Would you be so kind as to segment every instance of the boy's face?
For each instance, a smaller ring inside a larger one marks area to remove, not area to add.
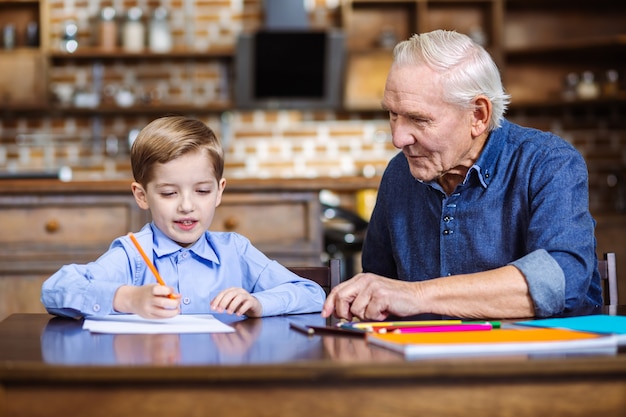
[[[215,209],[220,203],[225,184],[225,179],[216,180],[212,165],[204,151],[196,151],[182,156],[164,164],[155,164],[153,180],[147,184],[146,190],[139,183],[133,182],[132,187],[133,193],[140,208],[150,210],[155,225],[171,239],[183,247],[187,247],[195,243],[210,226],[214,217]]]

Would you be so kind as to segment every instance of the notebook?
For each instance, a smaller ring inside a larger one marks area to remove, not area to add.
[[[615,335],[605,335],[555,328],[520,328],[518,329],[497,329],[489,331],[473,331],[425,333],[386,334],[374,333],[367,334],[367,339],[370,343],[403,353],[409,359],[448,357],[504,355],[514,355],[525,354],[529,355],[552,354],[616,354],[618,344]]]
[[[604,334],[615,334],[620,345],[626,345],[626,316],[598,315],[583,316],[559,318],[554,318],[533,320],[514,322],[518,325],[551,328],[560,328]]]

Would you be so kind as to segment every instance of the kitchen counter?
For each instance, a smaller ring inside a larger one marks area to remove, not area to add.
[[[328,177],[308,178],[274,178],[268,179],[246,178],[227,178],[226,193],[233,191],[257,191],[262,190],[285,191],[311,191],[327,189],[340,192],[352,192],[364,189],[377,189],[381,177],[366,178],[362,177],[346,177],[332,178]],[[4,194],[18,194],[49,193],[57,194],[90,192],[95,193],[119,193],[128,190],[130,193],[130,185],[132,178],[120,179],[89,181],[71,181],[65,182],[55,179],[4,179],[0,181],[0,191]]]
[[[41,283],[61,266],[70,263],[85,263],[97,259],[108,247],[114,238],[139,229],[150,220],[150,213],[138,207],[131,192],[130,184],[132,179],[63,182],[57,179],[0,179],[0,223],[4,226],[0,237],[0,313],[0,319],[12,313],[43,312],[39,299]],[[379,178],[317,178],[313,179],[229,179],[220,207],[216,212],[210,230],[237,232],[249,238],[253,244],[271,258],[277,260],[286,266],[320,266],[323,247],[323,231],[321,215],[320,191],[326,189],[345,194],[354,194],[360,190],[377,188]]]

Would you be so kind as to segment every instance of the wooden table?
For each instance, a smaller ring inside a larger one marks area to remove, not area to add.
[[[230,323],[238,329],[232,334],[140,335],[96,335],[82,330],[80,321],[57,318],[43,314],[15,314],[0,322],[0,416],[168,416],[316,416],[431,416],[469,415],[476,417],[501,416],[626,416],[626,351],[614,356],[530,358],[524,356],[406,361],[401,355],[368,344],[359,337],[307,336],[289,329],[290,320],[305,324],[325,324],[318,314],[243,320]]]

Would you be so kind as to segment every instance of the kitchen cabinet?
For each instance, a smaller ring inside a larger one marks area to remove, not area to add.
[[[34,0],[0,0],[0,64],[0,108],[20,108],[25,109],[37,107],[47,100],[47,63],[41,41],[41,5],[39,1]]]
[[[621,77],[626,76],[623,55],[626,51],[626,3],[602,0],[592,2],[584,1],[552,1],[548,2],[508,0],[506,4],[502,43],[504,58],[504,82],[513,99],[513,104],[559,103],[566,104],[573,102],[625,101],[626,91],[617,81],[612,89],[606,73],[615,69]],[[578,78],[576,86],[583,83],[582,76],[586,72],[592,76],[597,89],[595,93],[571,95],[565,85],[570,74]]]
[[[558,112],[565,108],[586,111],[590,108],[613,109],[616,105],[623,108],[626,101],[625,68],[620,58],[626,50],[626,3],[609,0],[585,1],[579,0],[366,0],[344,0],[339,4],[336,20],[346,33],[347,59],[344,107],[349,111],[378,110],[393,45],[415,33],[439,28],[456,30],[469,35],[485,46],[501,69],[505,87],[512,95],[511,111]],[[1,51],[0,58],[3,69],[22,61],[19,80],[6,70],[0,75],[5,111],[53,110],[51,116],[68,114],[86,118],[94,115],[190,113],[215,113],[232,108],[233,60],[233,42],[226,46],[212,45],[200,51],[178,44],[168,53],[126,52],[120,47],[112,50],[98,49],[82,28],[80,47],[72,54],[62,52],[59,47],[61,22],[55,11],[62,6],[57,0],[0,0],[0,24],[8,20],[38,20],[42,34],[35,54]],[[598,96],[584,99],[564,97],[564,86],[570,72],[580,78],[585,71],[592,74],[600,92]],[[101,92],[97,106],[72,103],[61,103],[69,85],[83,93],[94,86]],[[133,87],[136,98],[131,106],[117,105],[111,95],[116,89]],[[605,86],[611,70],[616,70],[619,78],[615,88]],[[103,79],[101,84],[95,79],[100,70]],[[163,89],[169,87],[169,95],[164,96]]]
[[[40,182],[22,181],[13,182],[4,180],[0,185],[2,192],[0,196],[0,223],[2,227],[0,238],[0,318],[15,312],[45,312],[39,300],[41,283],[62,265],[72,263],[84,263],[97,259],[108,247],[114,238],[140,228],[148,219],[147,214],[136,206],[128,181],[124,187],[99,186],[93,183],[72,185],[47,181]]]
[[[501,63],[501,47],[500,42],[503,20],[503,0],[448,1],[444,0],[397,0],[385,1],[363,0],[347,0],[342,3],[342,24],[346,32],[348,50],[345,100],[347,108],[355,110],[379,109],[387,73],[392,61],[392,50],[397,42],[409,38],[412,34],[439,29],[449,29],[468,34],[481,43],[491,52],[496,62]],[[368,79],[367,83],[359,82],[365,75]],[[370,68],[367,74],[363,74],[363,68]]]
[[[215,214],[212,230],[237,232],[247,237],[259,249],[271,258],[275,259],[287,266],[317,266],[321,261],[322,242],[321,209],[317,192],[313,191],[274,191],[240,192],[226,190],[222,202]]]
[[[75,116],[82,119],[104,116],[116,116],[120,114],[159,116],[167,114],[206,114],[217,113],[232,108],[232,61],[234,53],[232,45],[214,44],[200,47],[182,44],[183,34],[177,33],[179,40],[168,52],[151,52],[147,41],[144,49],[128,52],[122,46],[120,39],[114,48],[98,47],[98,15],[85,20],[85,13],[95,13],[96,8],[106,6],[105,2],[79,6],[75,9],[58,10],[69,7],[58,0],[0,0],[0,30],[11,24],[16,30],[15,48],[5,49],[0,43],[0,113],[7,117],[20,116],[47,116],[60,119],[66,116]],[[78,45],[75,50],[64,48],[66,27],[77,19],[81,20],[75,36]],[[24,32],[30,23],[36,24],[38,29],[37,46],[26,46]],[[123,17],[119,15],[115,20],[122,36]],[[142,22],[148,28],[149,17],[144,16]],[[146,7],[144,12],[151,11],[150,7]]]
[[[626,75],[626,68],[621,58],[626,51],[626,3],[609,0],[587,1],[556,0],[547,2],[538,0],[398,0],[385,1],[365,0],[347,0],[342,5],[342,22],[347,34],[348,62],[346,106],[353,109],[378,109],[388,68],[391,63],[391,50],[396,41],[408,38],[411,34],[439,29],[455,30],[468,35],[485,46],[501,69],[505,87],[512,96],[511,111],[528,112],[560,111],[564,109],[586,112],[591,108],[601,107],[605,112],[617,106],[626,107],[626,89],[622,81],[610,83],[608,78],[616,74],[623,79]],[[585,72],[592,75],[598,94],[578,95],[567,95],[564,85],[570,75],[578,77],[576,86]],[[372,68],[367,83],[357,81],[363,77],[363,68]]]
[[[0,223],[3,229],[0,238],[0,319],[13,312],[44,312],[39,300],[41,283],[64,264],[89,262],[98,258],[109,246],[113,239],[139,229],[150,220],[148,212],[138,208],[130,191],[130,181],[75,182],[65,183],[55,180],[3,180],[0,184]],[[268,256],[287,266],[321,266],[323,233],[320,214],[319,189],[303,184],[291,187],[287,184],[254,182],[231,180],[212,224],[212,231],[235,231],[249,238],[254,245]]]

